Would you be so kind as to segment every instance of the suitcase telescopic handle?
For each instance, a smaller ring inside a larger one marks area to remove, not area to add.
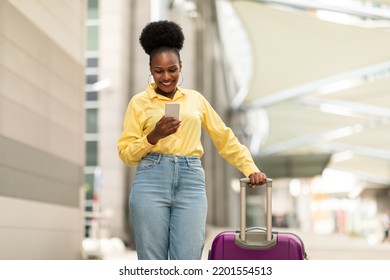
[[[246,188],[250,182],[249,178],[241,178],[240,181],[240,186],[241,191],[240,192],[241,196],[240,201],[240,209],[241,207],[240,213],[241,217],[240,218],[240,235],[242,240],[246,242]],[[267,178],[265,185],[266,185],[266,240],[271,242],[272,236],[272,183],[273,179]]]

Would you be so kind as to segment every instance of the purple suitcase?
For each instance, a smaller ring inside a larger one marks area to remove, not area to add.
[[[245,208],[246,194],[246,189],[249,179],[244,177],[241,181],[241,222],[239,231],[229,231],[223,232],[216,236],[213,241],[209,256],[209,260],[302,260],[306,259],[306,255],[303,242],[298,236],[292,233],[282,232],[272,232],[272,179],[267,179],[266,188],[266,229],[260,228],[246,228],[246,212]]]

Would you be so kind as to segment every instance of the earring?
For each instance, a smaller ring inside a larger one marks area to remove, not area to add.
[[[181,86],[182,85],[184,80],[182,72],[180,72],[179,81],[178,86]]]
[[[152,75],[151,73],[148,77],[148,84],[150,88],[155,89],[156,89],[156,85]]]

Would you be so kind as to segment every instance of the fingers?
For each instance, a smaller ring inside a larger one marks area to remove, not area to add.
[[[257,184],[258,185],[262,185],[266,183],[267,177],[265,173],[260,172],[256,172],[249,175],[250,182],[249,185],[250,188],[255,188]]]
[[[181,125],[181,121],[173,117],[165,117],[163,124],[163,129],[165,129],[165,131],[169,133],[169,135],[176,132],[180,126]]]
[[[157,123],[155,128],[160,136],[162,138],[166,137],[177,132],[177,131],[181,124],[181,121],[173,117],[167,117],[163,116]]]

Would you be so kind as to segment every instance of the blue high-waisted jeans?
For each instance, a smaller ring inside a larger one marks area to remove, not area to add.
[[[155,154],[149,154],[139,162],[130,197],[130,210],[135,232],[135,237],[138,259],[152,259],[163,260],[167,259],[182,260],[192,260],[201,259],[205,236],[205,229],[207,206],[204,171],[199,157],[192,157]]]

